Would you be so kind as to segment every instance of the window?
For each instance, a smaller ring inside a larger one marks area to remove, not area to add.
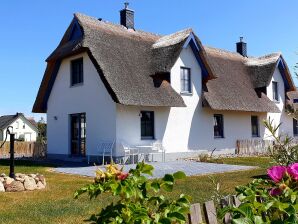
[[[23,125],[23,129],[25,129],[26,125],[25,127],[25,122]]]
[[[222,114],[215,114],[214,117],[214,137],[217,138],[224,138],[223,116]]]
[[[252,137],[257,137],[261,136],[259,134],[259,121],[258,116],[251,116],[251,123],[252,133]]]
[[[272,82],[272,86],[273,90],[272,88],[273,94],[273,100],[278,101],[279,101],[278,88],[278,82],[274,81]]]
[[[72,86],[83,83],[83,58],[79,58],[81,59],[78,59],[71,61],[71,86]]]
[[[298,136],[298,123],[296,119],[293,119],[293,132],[294,136]]]
[[[154,112],[152,111],[141,111],[141,139],[154,139]]]
[[[190,68],[181,67],[181,93],[189,93],[193,92],[191,90],[191,72]]]
[[[17,120],[16,125],[16,129],[19,129],[19,122]]]

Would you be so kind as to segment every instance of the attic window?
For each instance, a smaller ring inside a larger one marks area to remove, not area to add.
[[[272,83],[273,100],[278,101],[279,101],[278,86],[278,82],[274,81]]]
[[[298,98],[294,98],[293,101],[293,103],[298,103]]]
[[[81,58],[71,61],[71,86],[76,86],[74,85],[82,84],[83,82],[83,58]]]
[[[191,90],[191,70],[190,68],[182,67],[181,67],[180,74],[181,72],[181,91],[182,95],[184,93],[189,93],[193,92]]]

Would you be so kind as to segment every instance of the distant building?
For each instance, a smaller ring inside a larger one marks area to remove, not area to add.
[[[26,141],[36,141],[37,136],[38,134],[38,130],[36,125],[36,122],[31,119],[27,119],[22,113],[18,113],[14,115],[5,115],[0,117],[0,141],[1,141],[5,140],[7,128],[10,126],[12,127],[12,131],[15,135],[15,139],[20,139]],[[11,140],[10,139],[8,135],[7,141]]]

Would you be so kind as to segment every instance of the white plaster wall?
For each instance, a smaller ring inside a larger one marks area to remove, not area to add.
[[[267,95],[269,99],[273,100],[273,94],[272,81],[276,81],[278,84],[279,101],[275,102],[281,113],[268,113],[267,118],[268,118],[272,119],[275,125],[278,125],[279,123],[283,123],[279,129],[279,133],[288,134],[286,135],[293,136],[293,121],[291,117],[289,117],[285,111],[285,88],[281,73],[280,72],[278,68],[276,68],[270,83],[268,87],[267,88]],[[270,135],[267,130],[266,133],[266,137],[270,136]]]
[[[9,125],[13,127],[13,133],[15,134],[15,138],[17,139],[21,136],[19,135],[24,135],[25,139],[23,140],[28,141],[36,141],[37,136],[37,132],[32,128],[24,118],[20,117],[11,124]],[[4,129],[3,132],[4,136],[3,137],[3,141],[5,138],[7,129]],[[8,135],[7,140],[8,141],[10,141],[10,137]],[[23,128],[23,127],[25,123],[25,128]],[[16,124],[19,123],[19,126]]]
[[[59,154],[70,155],[70,115],[77,113],[86,113],[86,155],[98,155],[98,147],[101,140],[112,140],[116,138],[116,105],[108,93],[88,55],[84,53],[63,60],[61,65],[55,82],[48,101],[47,124],[48,146],[48,154]],[[70,85],[70,64],[72,59],[83,57],[84,81],[83,85],[72,87]],[[53,119],[56,115],[57,120]]]

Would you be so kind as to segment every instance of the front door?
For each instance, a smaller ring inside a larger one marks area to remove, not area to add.
[[[86,114],[84,113],[80,113],[78,114],[74,114],[70,115],[71,131],[71,155],[74,156],[85,156],[86,154]]]

